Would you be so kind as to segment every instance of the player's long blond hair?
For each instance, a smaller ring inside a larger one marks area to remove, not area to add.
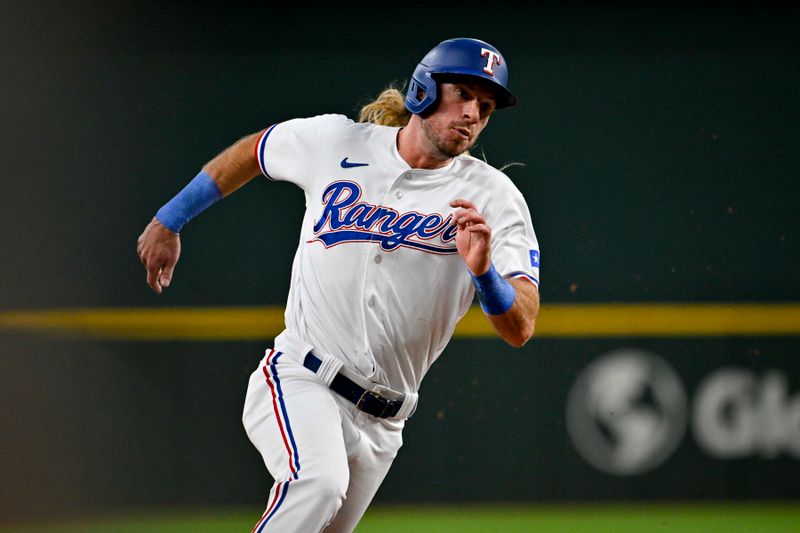
[[[375,100],[363,106],[360,111],[358,118],[359,122],[367,122],[385,126],[396,127],[403,127],[407,125],[412,114],[405,108],[404,103],[405,98],[400,88],[395,85],[390,85],[379,94]]]

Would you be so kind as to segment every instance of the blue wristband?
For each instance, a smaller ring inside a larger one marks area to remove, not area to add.
[[[485,273],[479,276],[472,276],[473,281],[481,306],[485,313],[492,315],[499,315],[503,314],[510,309],[514,302],[516,294],[514,287],[498,273],[493,264],[491,264],[489,270]]]
[[[213,178],[202,170],[190,183],[156,213],[157,220],[172,232],[179,233],[183,226],[200,213],[222,198],[222,193]]]

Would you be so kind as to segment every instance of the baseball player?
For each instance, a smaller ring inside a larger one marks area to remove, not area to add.
[[[517,100],[507,87],[509,67],[496,47],[477,39],[459,38],[442,42],[426,54],[413,73],[405,95],[389,88],[363,110],[361,123],[335,114],[288,120],[242,139],[208,162],[195,179],[159,210],[141,235],[136,249],[147,271],[147,282],[157,294],[170,285],[180,249],[179,231],[189,220],[257,175],[293,182],[305,192],[306,210],[293,266],[284,329],[252,372],[244,404],[243,423],[249,437],[262,456],[274,482],[254,532],[350,532],[357,526],[401,446],[404,421],[415,412],[421,380],[446,346],[459,319],[466,313],[476,292],[484,312],[499,336],[516,348],[532,337],[539,306],[539,250],[526,201],[506,175],[468,154],[495,109],[513,106]]]

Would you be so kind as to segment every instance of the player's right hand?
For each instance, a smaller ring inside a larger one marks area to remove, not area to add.
[[[137,240],[137,253],[147,272],[147,283],[155,293],[161,294],[163,289],[169,286],[175,266],[180,256],[180,237],[162,225],[155,217],[154,217]]]

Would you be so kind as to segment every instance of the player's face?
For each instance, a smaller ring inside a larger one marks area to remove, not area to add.
[[[488,123],[489,118],[495,107],[495,101],[492,92],[479,82],[464,81],[451,83],[439,83],[440,101],[435,111],[430,115],[422,120],[422,129],[429,141],[445,156],[454,157],[468,150],[475,144],[480,133]]]

